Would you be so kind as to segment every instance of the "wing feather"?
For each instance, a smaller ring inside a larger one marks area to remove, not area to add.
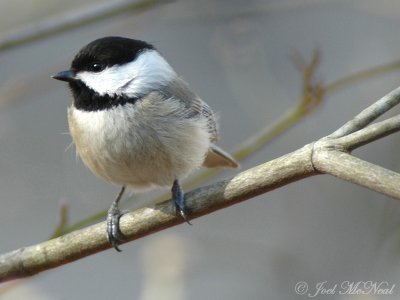
[[[187,108],[189,112],[188,117],[193,117],[198,116],[205,117],[207,121],[207,127],[210,134],[210,141],[215,143],[218,139],[218,127],[215,115],[209,106],[199,97],[193,92],[191,90],[186,82],[180,78],[176,78],[167,86],[163,90],[159,91],[167,97],[167,98],[172,97],[177,98],[183,102]]]

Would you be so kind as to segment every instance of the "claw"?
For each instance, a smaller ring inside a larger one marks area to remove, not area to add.
[[[117,197],[109,208],[107,216],[107,231],[108,239],[111,244],[118,252],[119,252],[123,251],[117,246],[125,240],[125,236],[123,234],[120,230],[119,222],[120,218],[123,214],[120,210],[118,206],[118,204],[125,190],[125,187],[122,187]]]

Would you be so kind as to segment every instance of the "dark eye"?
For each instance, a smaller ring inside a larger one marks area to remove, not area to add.
[[[89,71],[94,72],[100,72],[105,69],[105,65],[99,62],[92,62],[94,63],[89,64],[88,69]]]

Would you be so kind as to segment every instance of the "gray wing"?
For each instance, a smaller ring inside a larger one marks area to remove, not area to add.
[[[207,103],[206,103],[193,92],[190,89],[188,85],[184,80],[178,78],[173,81],[161,91],[166,97],[175,97],[179,99],[183,102],[188,109],[189,113],[188,117],[194,117],[199,115],[205,117],[207,121],[207,125],[210,136],[210,141],[214,142],[218,140],[218,128],[216,120],[215,115]]]
[[[212,143],[218,141],[218,128],[215,115],[209,106],[194,93],[190,89],[187,83],[181,79],[179,77],[173,81],[161,91],[167,98],[172,97],[180,99],[185,105],[189,113],[187,116],[192,117],[200,116],[206,118],[208,130],[210,134],[210,141],[212,142],[204,161],[203,166],[211,168],[214,167],[228,167],[235,168],[239,166],[235,159],[226,152],[214,144]]]
[[[207,121],[207,125],[209,133],[211,134],[210,137],[211,142],[215,142],[217,141],[219,137],[218,132],[218,128],[216,120],[215,115],[207,103],[206,103],[199,98],[197,97],[194,102],[192,106],[194,110],[195,111],[205,117],[206,117]]]

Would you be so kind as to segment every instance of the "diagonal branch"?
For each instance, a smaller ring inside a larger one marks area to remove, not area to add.
[[[195,218],[212,212],[267,192],[300,179],[317,174],[310,161],[312,150],[312,145],[308,145],[296,151],[243,172],[232,178],[218,182],[208,186],[197,189],[186,194],[188,207],[191,212],[191,218]],[[111,247],[107,239],[105,221],[97,224],[33,246],[22,248],[0,256],[0,282],[16,278],[26,277],[82,258],[107,249]],[[121,229],[128,242],[183,222],[175,213],[175,205],[169,200],[151,207],[144,208],[125,214],[121,219]]]
[[[313,162],[316,169],[325,174],[330,174],[347,181],[354,183],[396,199],[400,199],[400,174],[360,159],[342,151],[321,149],[321,151],[315,151],[313,157]]]
[[[330,138],[337,138],[342,137],[359,130],[371,123],[386,112],[395,106],[400,103],[400,86],[394,90],[380,99],[372,105],[367,108],[360,113],[333,133],[328,136]]]

